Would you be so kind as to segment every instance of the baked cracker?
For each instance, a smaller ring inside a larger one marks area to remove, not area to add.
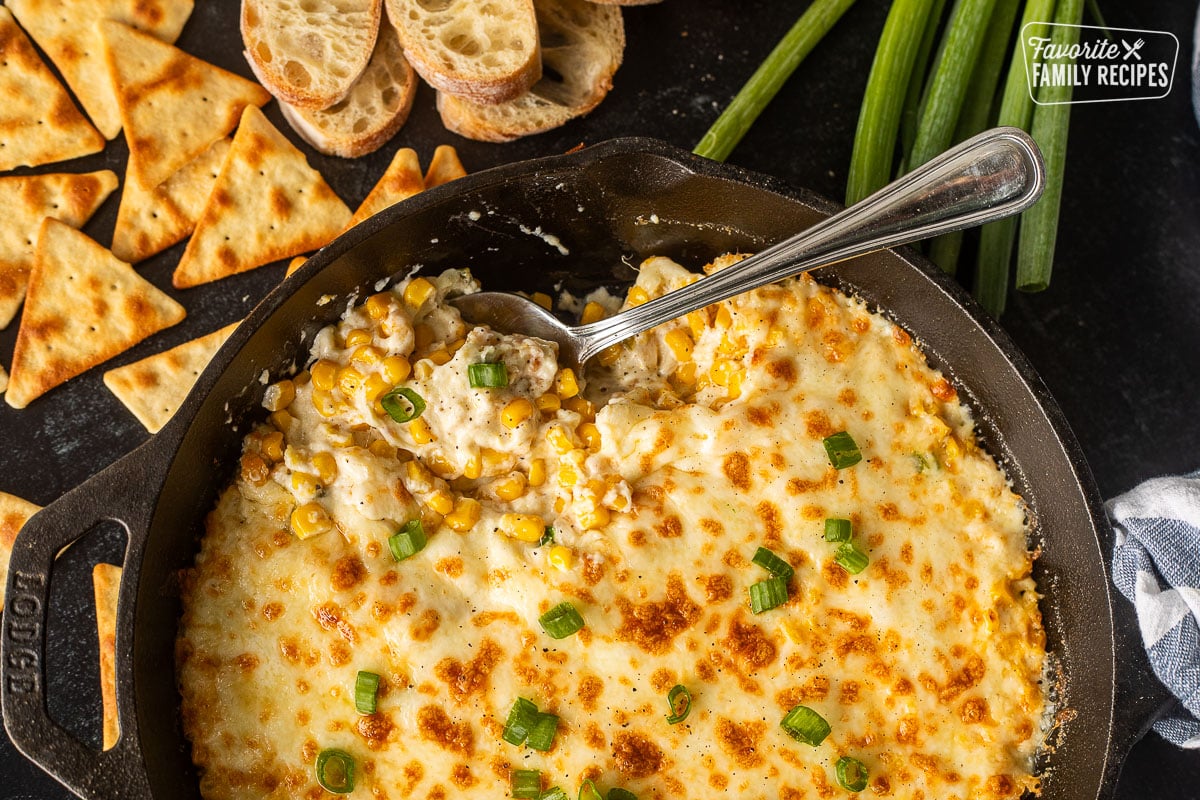
[[[376,214],[388,207],[420,192],[426,188],[416,152],[410,148],[399,148],[385,172],[355,212],[348,227],[351,227]]]
[[[2,365],[0,365],[0,393],[2,393],[7,389],[8,379],[8,375],[6,371]]]
[[[464,177],[467,173],[458,156],[456,149],[449,145],[439,145],[435,150],[424,179],[425,188],[430,189],[459,178]]]
[[[140,360],[105,372],[103,378],[105,385],[134,415],[150,433],[157,433],[170,419],[186,399],[196,381],[213,356],[239,323],[234,323],[209,334]]]
[[[297,256],[290,261],[286,270],[285,277],[289,277],[301,267],[308,260],[307,256]]]
[[[122,571],[121,567],[102,562],[93,566],[93,583],[99,650],[100,686],[102,705],[102,749],[107,751],[115,745],[120,735],[119,721],[116,703],[115,646],[118,598]]]
[[[118,184],[117,176],[110,169],[84,174],[58,173],[0,178],[0,206],[5,216],[4,224],[0,226],[0,329],[5,328],[11,321],[24,297],[29,273],[33,263],[37,235],[42,219],[51,216],[73,227],[82,227]]]
[[[132,267],[79,231],[50,217],[42,222],[24,310],[14,351],[10,384],[4,396],[9,406],[20,408],[52,388],[127,349],[156,332],[181,321],[185,315],[184,308],[136,273]]]
[[[193,8],[193,0],[28,0],[8,0],[7,4],[24,28],[54,63],[94,124],[107,139],[113,139],[121,129],[121,121],[117,103],[105,65],[103,45],[98,25],[102,19],[115,20],[140,29],[163,41],[173,43],[178,37]]]
[[[0,611],[4,607],[4,588],[6,584],[9,564],[15,539],[19,531],[28,519],[42,507],[10,494],[0,492]]]
[[[179,242],[191,233],[202,210],[231,144],[231,139],[223,138],[214,143],[203,153],[155,188],[148,188],[141,184],[133,171],[128,169],[113,236],[112,252],[119,258],[130,263],[137,263]]]
[[[113,83],[130,152],[129,167],[144,187],[156,187],[229,133],[237,124],[244,107],[262,105],[271,98],[264,88],[253,82],[194,57],[173,46],[118,22],[102,21],[100,25],[104,40],[106,59]]]
[[[338,235],[348,222],[352,214],[316,170],[308,165],[304,155],[266,119],[257,107],[247,105],[227,158],[173,278],[176,288],[192,287],[320,248]]]
[[[33,166],[65,160],[99,152],[105,147],[105,139],[78,110],[63,87],[44,63],[7,8],[0,6],[0,172],[20,166]]]

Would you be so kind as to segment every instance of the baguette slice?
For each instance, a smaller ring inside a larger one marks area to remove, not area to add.
[[[317,110],[327,108],[344,99],[367,66],[379,30],[383,0],[242,0],[241,29],[246,58],[259,81],[278,99],[296,107]]]
[[[376,150],[393,137],[407,119],[413,103],[418,83],[414,70],[405,58],[394,28],[386,24],[381,27],[370,62],[345,98],[325,110],[306,110],[281,102],[280,108],[289,125],[306,141],[322,153],[348,158],[358,157]]]
[[[542,79],[528,92],[507,103],[486,106],[440,91],[436,102],[444,125],[451,131],[468,138],[492,142],[503,142],[553,129],[572,119],[589,113],[606,95],[612,86],[612,78],[622,61],[625,39],[620,7],[593,3],[588,0],[536,0],[537,14],[545,73]]]
[[[477,103],[492,104],[511,100],[529,89],[542,76],[537,21],[533,0],[440,0],[436,4],[424,0],[387,0],[388,16],[397,30],[407,58],[424,80],[438,90],[463,97]]]

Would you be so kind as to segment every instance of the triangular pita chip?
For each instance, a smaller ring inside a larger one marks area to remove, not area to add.
[[[42,507],[10,494],[0,492],[0,610],[4,607],[4,588],[6,584],[9,564],[16,536],[27,520]]]
[[[100,683],[102,706],[102,748],[107,751],[116,743],[120,735],[119,722],[116,705],[115,666],[115,646],[117,611],[120,582],[123,571],[121,567],[102,562],[93,566],[93,582],[99,650]]]
[[[18,26],[7,8],[0,7],[0,171],[61,161],[98,152],[106,146],[104,138],[75,107],[66,90],[57,80]]]
[[[8,376],[6,371],[2,365],[0,365],[0,394],[6,390],[8,382]]]
[[[6,327],[14,316],[24,296],[29,272],[33,264],[36,241],[42,219],[51,216],[73,227],[81,227],[117,186],[117,177],[111,170],[82,174],[60,173],[0,178],[0,207],[5,218],[0,228],[0,329]]]
[[[150,433],[157,433],[170,419],[186,399],[195,382],[213,356],[239,323],[234,323],[205,336],[185,342],[171,349],[105,372],[103,378],[105,385],[137,418]]]
[[[400,148],[394,156],[386,171],[355,212],[348,227],[355,225],[387,208],[424,190],[425,186],[416,152],[410,148]]]
[[[308,260],[307,256],[297,256],[290,261],[285,274],[285,278],[290,276],[298,270]]]
[[[155,187],[201,154],[235,128],[244,107],[263,105],[271,96],[258,84],[196,58],[171,45],[117,22],[105,21],[100,23],[106,49],[106,57],[116,94],[130,154],[129,166],[144,186]]]
[[[459,178],[464,177],[467,173],[458,156],[456,149],[449,145],[439,145],[435,150],[424,180],[425,188],[430,189]]]
[[[116,20],[138,28],[166,42],[175,42],[192,10],[193,0],[27,0],[8,0],[7,4],[24,28],[53,61],[95,125],[109,140],[116,136],[121,126],[118,107],[108,75],[98,23],[103,19]]]
[[[130,263],[137,263],[179,242],[192,232],[231,144],[229,138],[223,138],[212,145],[202,154],[155,188],[148,189],[139,182],[132,170],[127,170],[125,186],[123,190],[113,237],[112,252],[119,258]]]
[[[352,214],[316,170],[308,165],[304,155],[270,123],[257,107],[248,106],[208,202],[173,277],[176,288],[192,287],[322,247],[340,234]]]
[[[133,268],[79,231],[49,217],[42,223],[25,306],[15,347],[10,384],[4,399],[13,408],[22,408],[46,391],[126,350],[157,331],[183,320],[185,309],[136,273]]]

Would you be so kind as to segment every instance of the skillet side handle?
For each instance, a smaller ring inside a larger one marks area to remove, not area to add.
[[[133,716],[132,677],[132,608],[137,586],[137,569],[123,570],[117,626],[117,692],[122,734],[114,748],[100,753],[79,741],[48,717],[46,698],[47,623],[50,585],[54,559],[60,550],[102,522],[113,521],[125,527],[128,536],[125,563],[138,564],[151,519],[153,502],[162,474],[151,440],[37,513],[18,534],[11,557],[0,645],[0,696],[5,727],[17,749],[77,795],[88,800],[116,800],[120,798],[151,798],[151,794]]]

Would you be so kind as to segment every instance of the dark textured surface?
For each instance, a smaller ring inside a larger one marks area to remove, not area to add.
[[[1044,294],[1012,297],[1003,325],[1027,354],[1057,399],[1081,443],[1106,497],[1152,475],[1200,467],[1200,423],[1194,412],[1200,387],[1200,150],[1185,77],[1165,100],[1075,107],[1054,281]],[[710,0],[668,0],[661,5],[626,10],[629,47],[613,93],[591,117],[552,133],[507,145],[479,145],[444,133],[433,109],[433,92],[421,90],[411,120],[394,141],[372,157],[350,162],[307,153],[352,207],[366,194],[397,146],[413,146],[426,162],[437,143],[453,143],[470,170],[624,135],[649,135],[689,147],[797,14],[793,4]],[[863,85],[883,18],[882,4],[861,0],[802,66],[729,160],[840,200]],[[148,438],[139,424],[110,396],[94,370],[17,412],[0,404],[0,489],[46,504]],[[206,287],[180,292],[169,288],[171,272],[183,245],[139,266],[141,272],[185,304],[190,318],[111,362],[127,363],[240,318],[280,279],[283,266],[268,267]],[[1200,755],[1176,751],[1152,735],[1133,751],[1118,794],[1119,798],[1200,798]],[[232,1],[201,3],[179,42],[187,50],[245,75]],[[1182,41],[1181,67],[1191,61],[1192,4],[1160,3],[1106,7],[1110,25],[1175,31]],[[0,799],[65,797],[65,793],[0,739]],[[69,660],[94,659],[87,611],[67,603]],[[112,168],[123,174],[124,146],[118,138],[103,155],[38,170]],[[85,230],[108,245],[117,203],[114,195]],[[16,325],[0,334],[0,363],[10,364]],[[74,667],[83,682],[95,673],[89,663]],[[273,105],[267,115],[280,122]]]

